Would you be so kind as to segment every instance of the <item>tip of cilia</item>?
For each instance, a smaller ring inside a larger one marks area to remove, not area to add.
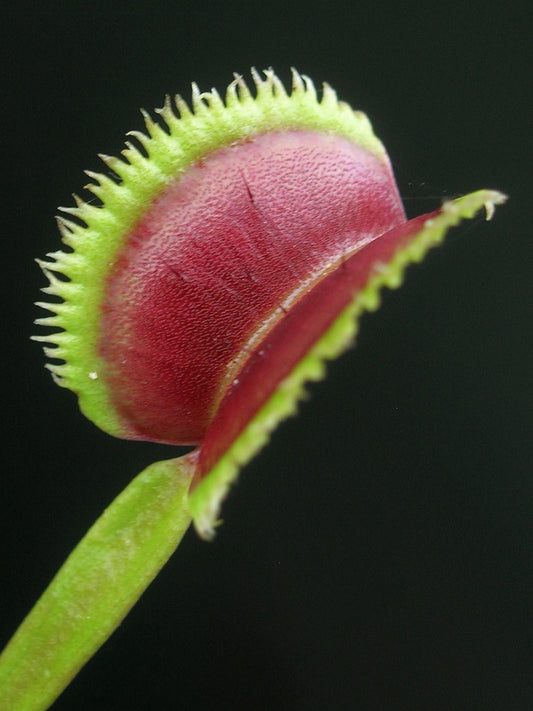
[[[495,207],[499,205],[504,204],[508,199],[508,195],[498,191],[492,190],[487,192],[487,199],[484,204],[486,215],[486,220],[489,221],[493,218],[495,211]]]

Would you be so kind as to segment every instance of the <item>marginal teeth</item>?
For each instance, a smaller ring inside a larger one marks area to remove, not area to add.
[[[243,103],[244,101],[253,100],[252,95],[246,83],[243,79],[241,75],[234,73],[235,80],[235,84],[238,91],[238,97],[240,102]]]
[[[178,124],[178,120],[173,110],[172,109],[170,96],[167,94],[165,97],[165,101],[163,107],[155,110],[162,118],[169,129],[170,129]]]
[[[65,256],[64,252],[60,250],[54,252],[50,252],[45,255],[54,261],[45,265],[48,269],[54,269],[54,267],[58,266]]]
[[[62,387],[66,387],[66,383],[63,376],[65,372],[65,365],[59,364],[46,363],[45,368],[51,372],[54,382],[58,385]]]
[[[85,229],[78,224],[59,215],[56,218],[57,226],[63,242],[74,249],[77,240],[81,235]],[[42,263],[37,260],[42,268]]]
[[[311,102],[317,102],[316,90],[313,81],[307,75],[303,75],[302,77],[305,83],[306,93],[308,97]]]
[[[143,117],[146,129],[149,135],[147,138],[145,135],[145,139],[150,139],[148,138],[153,137],[159,127],[153,120],[150,115],[145,109],[141,109],[141,113]]]
[[[260,91],[261,93],[263,83],[264,83],[261,77],[254,66],[251,69],[251,74],[258,91],[258,95]]]
[[[328,83],[323,83],[323,90],[322,99],[321,103],[325,106],[329,106],[332,107],[336,106],[338,102],[336,93]]]
[[[59,303],[55,304],[47,302],[37,301],[39,302],[34,302],[34,305],[40,308],[42,308],[52,312],[56,314],[60,311],[63,304]]]
[[[198,85],[194,81],[191,86],[192,86],[192,103],[193,109],[195,114],[198,114],[207,111],[207,106],[202,100]]]
[[[140,157],[143,157],[137,147],[133,145],[130,141],[125,141],[126,149],[122,150],[121,153],[127,159],[130,164]]]
[[[294,68],[295,67],[291,68],[292,76],[292,85],[293,93],[297,94],[305,92],[305,88],[303,83],[302,78],[298,71]]]
[[[50,327],[61,327],[61,322],[57,315],[52,315],[54,316],[42,317],[35,319],[34,323],[39,326]]]
[[[51,346],[47,346],[43,347],[43,351],[46,357],[52,359],[61,359],[61,349],[55,344]]]
[[[236,79],[228,85],[226,92],[225,100],[226,102],[226,106],[231,107],[238,103],[237,85],[237,81]]]
[[[68,207],[60,206],[59,205],[58,210],[65,213],[70,214],[79,218],[81,213],[81,211],[79,207]]]
[[[223,102],[216,88],[212,88],[210,92],[206,96],[212,108],[216,108],[222,110],[224,106]]]
[[[151,139],[150,137],[140,131],[136,130],[132,130],[127,133],[127,135],[134,137],[142,146],[148,154],[148,149]]]
[[[71,235],[78,231],[79,231],[79,225],[76,223],[62,216],[56,216],[56,221],[60,232],[62,236]]]
[[[484,206],[486,214],[486,220],[489,221],[491,220],[494,214],[495,210],[495,206],[505,203],[508,197],[505,194],[494,191],[489,191],[489,199],[485,202]]]
[[[85,174],[94,182],[88,184],[83,187],[88,190],[89,190],[99,198],[107,193],[105,191],[113,191],[120,186],[117,182],[107,175],[103,173],[89,170],[84,170]]]
[[[279,78],[275,73],[271,67],[263,72],[267,78],[267,80],[272,88],[273,94],[280,97],[287,97],[287,93],[283,84]]]
[[[122,179],[121,171],[126,167],[126,164],[120,159],[115,156],[111,156],[106,154],[101,153],[97,155],[105,164],[109,168],[120,178]]]
[[[50,263],[36,257],[35,261],[43,271],[47,272],[54,265]]]
[[[71,215],[76,218],[80,220],[86,226],[94,210],[98,210],[99,209],[83,201],[75,195],[75,197],[77,204],[75,207],[65,207],[61,206],[57,208],[62,212]]]
[[[96,182],[97,182],[100,186],[105,179],[105,176],[101,173],[89,170],[85,170],[84,173],[90,178]]]
[[[193,115],[189,106],[185,100],[184,100],[180,94],[175,95],[175,103],[179,113],[181,120],[186,120],[192,117]]]

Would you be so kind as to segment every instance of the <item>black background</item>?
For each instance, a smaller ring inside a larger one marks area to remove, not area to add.
[[[339,96],[367,113],[388,149],[409,216],[432,210],[445,198],[483,187],[498,187],[512,197],[489,224],[480,219],[456,231],[445,246],[411,271],[403,289],[386,295],[381,311],[364,318],[357,348],[330,367],[328,380],[312,388],[310,401],[276,433],[270,446],[246,469],[224,509],[225,522],[215,542],[208,545],[189,532],[179,550],[117,632],[54,705],[56,711],[177,709],[495,709],[524,711],[532,705],[531,564],[532,456],[531,203],[531,8],[521,13],[519,4],[491,5],[329,2],[250,2],[58,3],[13,4],[4,22],[2,166],[3,434],[0,515],[1,536],[0,633],[6,641],[72,547],[113,497],[149,462],[172,455],[168,448],[112,440],[79,415],[74,396],[57,388],[44,370],[40,348],[29,340],[43,278],[32,259],[60,246],[53,219],[57,205],[72,205],[71,193],[86,183],[82,169],[100,170],[97,152],[119,153],[127,130],[143,127],[138,107],[160,107],[165,93],[188,93],[191,80],[223,90],[236,71],[273,66],[287,83],[290,65],[336,88]]]

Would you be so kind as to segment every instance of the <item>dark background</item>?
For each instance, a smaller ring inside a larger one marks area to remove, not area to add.
[[[167,448],[112,440],[79,415],[74,396],[51,383],[39,346],[28,341],[43,279],[32,259],[59,247],[53,216],[87,182],[82,169],[100,170],[97,152],[119,153],[127,130],[143,127],[138,108],[161,106],[165,93],[189,93],[190,81],[223,90],[235,72],[272,65],[287,83],[290,65],[336,88],[340,97],[368,113],[388,149],[409,215],[430,211],[445,198],[483,187],[500,188],[512,198],[490,224],[480,219],[460,229],[420,267],[412,268],[403,290],[387,294],[380,312],[364,318],[357,348],[332,365],[327,381],[312,387],[310,401],[276,433],[270,446],[247,467],[224,509],[225,524],[211,545],[191,533],[119,630],[87,666],[53,708],[58,711],[178,709],[322,710],[327,709],[530,709],[533,704],[531,611],[532,414],[531,243],[531,8],[521,13],[519,4],[474,5],[332,2],[251,2],[61,3],[13,3],[4,21],[2,167],[3,431],[0,515],[1,537],[0,634],[6,641],[72,547],[113,497],[149,462],[172,455]]]

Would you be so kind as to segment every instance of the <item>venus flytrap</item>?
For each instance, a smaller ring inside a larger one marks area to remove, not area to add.
[[[76,548],[0,656],[0,709],[14,711],[46,709],[119,623],[175,549],[192,519],[200,536],[211,539],[219,522],[221,504],[242,467],[265,445],[278,422],[294,413],[307,383],[324,377],[325,364],[354,343],[360,315],[379,306],[381,288],[398,288],[408,265],[419,261],[451,228],[486,207],[488,218],[504,195],[486,189],[447,203],[433,213],[407,221],[385,149],[373,133],[367,118],[340,101],[326,84],[319,100],[311,80],[294,72],[290,94],[270,69],[261,77],[253,70],[254,96],[240,76],[229,85],[224,102],[214,90],[203,94],[193,84],[192,111],[180,97],[164,103],[158,124],[145,113],[146,133],[132,133],[145,152],[129,142],[121,159],[101,156],[112,173],[91,173],[88,188],[102,204],[77,200],[58,221],[65,247],[40,263],[50,283],[43,291],[54,299],[39,304],[52,313],[37,322],[55,331],[34,337],[43,342],[55,382],[76,392],[82,411],[103,430],[120,437],[195,446],[188,455],[154,464],[141,473],[109,507]]]

